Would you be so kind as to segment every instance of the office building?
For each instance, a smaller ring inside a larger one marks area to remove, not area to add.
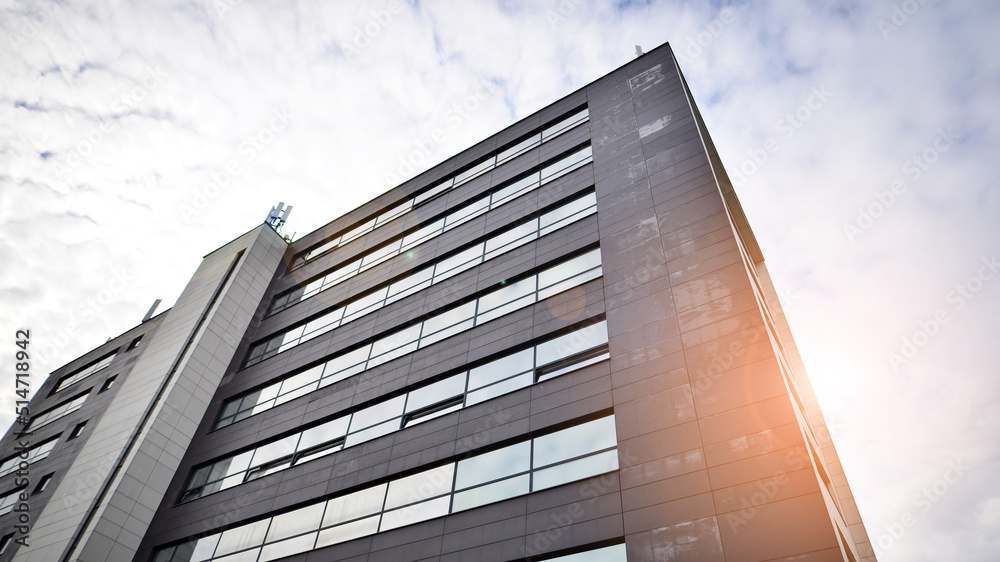
[[[692,560],[875,560],[871,546],[767,272],[763,257],[669,47],[663,45],[290,244],[266,223],[207,255],[174,306],[53,373],[32,402],[29,493],[46,474],[52,477],[32,498],[30,548],[13,544],[18,489],[11,473],[0,477],[6,547],[0,561],[103,560],[257,562],[271,560],[551,560],[560,562]],[[2,445],[8,451],[17,435],[7,434]]]

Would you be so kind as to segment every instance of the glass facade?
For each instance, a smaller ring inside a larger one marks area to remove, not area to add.
[[[347,303],[324,315],[329,321],[316,323],[323,326],[335,323],[339,326],[459,273],[523,245],[596,212],[596,195],[592,193],[575,199],[512,228],[482,241],[476,242],[431,265],[422,268],[403,278]],[[270,313],[277,312],[317,294],[329,286],[313,282],[278,296],[272,303]]]
[[[14,507],[17,504],[20,494],[26,490],[22,488],[20,489],[16,489],[9,492],[0,497],[0,515],[6,514],[12,511]]]
[[[523,279],[478,299],[439,314],[423,322],[423,331],[418,325],[408,328],[375,342],[372,346],[369,367],[391,359],[478,324],[497,317],[590,280],[601,276],[600,251],[594,250],[584,255],[556,265],[534,276]],[[250,350],[244,367],[250,366],[337,328],[344,323],[345,311],[352,310],[353,318],[382,306],[389,297],[378,291],[376,299],[363,298],[358,300],[359,306],[339,307],[328,313],[253,345]],[[446,327],[450,332],[442,332]]]
[[[117,352],[117,349],[115,352],[69,375],[62,378],[52,393],[56,393],[82,380],[107,367],[112,361]]]
[[[58,436],[27,450],[26,456],[14,456],[4,460],[0,465],[0,478],[17,470],[21,462],[26,462],[29,464],[43,460],[49,455],[58,441],[59,436]]]
[[[608,358],[606,321],[599,321],[567,334],[431,383],[418,385],[407,392],[325,422],[306,430],[194,469],[185,487],[181,501],[189,501],[340,450],[531,385],[536,381],[536,372],[543,372],[549,365],[560,364],[560,375]],[[254,396],[256,392],[228,404],[222,411],[225,415],[230,404],[244,405],[245,400]],[[273,403],[259,410],[247,404],[246,416],[272,407]],[[220,423],[241,419],[238,412],[220,419]]]
[[[569,115],[546,127],[542,130],[518,142],[513,146],[474,165],[469,169],[443,181],[433,187],[352,229],[346,233],[306,252],[297,257],[293,265],[297,267],[333,249],[343,245],[364,235],[400,216],[404,215],[415,207],[446,192],[547,141],[589,120],[589,111],[585,108]]]
[[[36,430],[62,418],[80,409],[88,397],[89,391],[68,401],[64,402],[49,410],[33,417],[30,423],[22,431]]]
[[[509,201],[592,161],[592,153],[590,145],[573,152],[559,161],[529,175],[498,191],[486,196],[381,247],[308,283],[300,289],[279,296],[271,306],[272,313],[289,306],[305,298],[344,281],[374,266],[406,252],[416,246],[450,230]]]
[[[415,523],[602,474],[618,470],[617,443],[614,415],[610,415],[561,430],[442,465],[219,533],[160,549],[153,558],[157,562],[188,562],[241,560],[260,562],[304,552]]]

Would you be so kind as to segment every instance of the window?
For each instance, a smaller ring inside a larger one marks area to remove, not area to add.
[[[293,435],[260,446],[256,449],[221,459],[193,471],[180,501],[185,502],[368,441],[533,384],[537,372],[549,365],[559,365],[559,372],[537,377],[539,381],[553,378],[590,364],[608,359],[606,321],[600,321],[551,340],[428,384],[422,384],[405,393],[381,401]],[[244,397],[228,402],[223,408],[217,427],[238,416],[238,410],[247,399],[254,401],[264,391],[256,391]],[[320,369],[316,366],[304,374]]]
[[[111,388],[114,384],[118,375],[113,375],[115,376],[108,377],[102,385],[100,389],[99,388],[99,393],[104,392]]]
[[[90,390],[84,393],[60,404],[32,418],[32,419],[24,431],[36,430],[60,419],[80,409],[88,397]]]
[[[539,219],[533,220],[479,243],[452,256],[417,271],[405,278],[337,308],[303,326],[297,327],[254,346],[248,356],[247,365],[253,364],[360,317],[379,308],[485,261],[533,240],[539,236]],[[542,224],[549,224],[553,229],[567,225],[596,211],[596,196],[592,193],[542,215]]]
[[[132,350],[136,348],[139,344],[143,338],[143,335],[139,335],[139,336],[132,340],[125,350],[127,352]]]
[[[18,455],[5,459],[0,465],[0,477],[4,476],[13,472],[18,468],[20,462],[24,462],[33,463],[45,459],[51,452],[58,440],[59,434],[57,436],[32,448],[28,449],[26,459]]]
[[[78,437],[83,431],[88,421],[83,421],[76,425],[67,438],[67,441],[72,440]]]
[[[609,415],[595,420],[422,471],[209,536],[157,550],[153,560],[157,562],[223,560],[224,556],[237,554],[224,560],[268,560],[300,553],[518,496],[546,488],[581,480],[618,469],[614,415]],[[569,562],[591,562],[623,559],[621,546],[610,547],[560,558]]]
[[[329,272],[323,277],[312,281],[299,293],[297,289],[279,295],[270,306],[268,314],[275,313],[378,264],[388,260],[467,221],[574,170],[592,161],[592,151],[590,146],[585,146],[497,190],[491,194],[464,206],[412,232],[381,246],[358,259]],[[324,252],[336,246],[323,245]]]
[[[3,515],[12,511],[14,507],[17,503],[20,495],[24,490],[23,488],[12,490],[0,497],[0,515]]]
[[[627,562],[626,549],[626,545],[622,543],[615,545],[557,557],[546,559],[546,562]]]
[[[343,245],[408,212],[413,208],[433,199],[455,187],[459,186],[509,160],[589,120],[589,112],[587,108],[583,109],[527,137],[495,155],[488,157],[470,168],[442,182],[393,208],[335,238],[325,242],[298,256],[293,263],[293,268],[298,267],[319,256],[333,249]]]
[[[533,349],[528,349],[497,359],[468,371],[468,395],[464,400],[464,405],[469,406],[572,371],[608,359],[606,322],[600,321],[555,339],[541,343]],[[214,427],[221,428],[363,371],[368,359],[370,348],[366,346],[342,355],[239,397],[235,397],[224,403]],[[457,406],[450,402],[459,394],[450,390],[414,390],[418,394],[408,402],[404,426],[447,413]],[[425,401],[421,392],[435,392],[439,402]],[[443,381],[430,386],[445,389]],[[439,406],[441,411],[427,410],[433,406]],[[413,333],[404,341],[412,343]],[[458,382],[449,383],[458,387]]]
[[[59,381],[52,393],[56,393],[73,384],[107,367],[112,361],[118,350],[115,350],[114,352],[84,367],[69,375],[62,377]]]
[[[35,488],[32,492],[32,495],[41,493],[45,490],[53,477],[54,473],[50,473],[43,476],[38,482]]]
[[[13,542],[14,533],[9,533],[0,538],[0,554],[5,553],[10,544]]]
[[[383,363],[450,336],[601,276],[602,272],[600,249],[595,249],[555,265],[537,274],[512,283],[470,302],[454,307],[429,318],[422,323],[407,328],[371,343],[367,368]],[[251,346],[244,367],[250,366],[337,327],[344,312],[344,308],[336,308],[320,317]],[[365,301],[364,305],[366,309],[374,305]]]

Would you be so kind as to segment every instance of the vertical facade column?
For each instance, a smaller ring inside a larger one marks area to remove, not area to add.
[[[844,560],[834,518],[810,453],[805,420],[797,411],[781,368],[780,351],[765,327],[766,305],[757,297],[749,252],[759,253],[749,231],[740,231],[733,218],[742,219],[742,211],[730,209],[711,161],[705,134],[668,47],[645,55],[587,88],[593,131],[594,165],[604,267],[613,388],[621,466],[622,510],[629,560],[696,559],[700,560],[773,559],[810,553],[818,559]]]
[[[131,560],[229,363],[283,255],[286,244],[274,230],[264,224],[206,256],[133,369],[32,528],[30,547],[18,549],[15,561],[78,560],[82,561]]]

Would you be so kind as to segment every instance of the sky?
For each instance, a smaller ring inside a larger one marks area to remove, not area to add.
[[[219,0],[108,2],[4,1],[0,3],[0,367],[0,427],[13,423],[15,330],[30,329],[34,389],[46,374],[137,324],[157,297],[170,307],[205,254],[260,224],[279,200],[295,206],[283,231],[297,238],[635,58],[635,45],[648,49],[670,42],[763,251],[879,560],[996,560],[1000,549],[1000,372],[995,351],[1000,327],[1000,204],[995,165],[1000,149],[1000,4],[970,0],[673,2],[609,2],[592,0],[366,2]]]

